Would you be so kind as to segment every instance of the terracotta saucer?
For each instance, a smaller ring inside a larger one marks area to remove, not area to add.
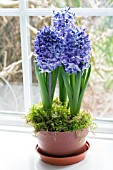
[[[80,154],[67,157],[59,157],[61,158],[57,157],[53,157],[48,155],[43,154],[39,147],[38,148],[38,143],[36,146],[36,150],[39,154],[42,161],[46,163],[54,165],[61,166],[69,165],[77,163],[85,159],[86,153],[89,149],[90,148],[90,144],[86,141],[85,147],[84,148],[84,152]]]

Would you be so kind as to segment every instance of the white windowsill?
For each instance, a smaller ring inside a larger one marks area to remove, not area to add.
[[[15,131],[24,132],[28,132],[28,133],[32,131],[32,128],[25,128],[26,121],[25,120],[25,115],[23,114],[24,115],[16,114],[8,114],[0,113],[0,130],[5,131],[10,131],[17,132]],[[113,140],[113,119],[111,120],[98,119],[96,120],[97,128],[95,130],[96,133],[100,133],[111,134],[111,137],[109,134],[110,138],[112,138]]]
[[[0,170],[76,170],[74,169],[81,170],[112,170],[113,168],[113,140],[96,139],[90,138],[87,139],[91,145],[90,149],[87,153],[86,159],[83,161],[77,164],[72,165],[63,167],[57,166],[48,165],[48,164],[42,162],[39,157],[35,150],[35,147],[37,143],[37,139],[30,134],[32,133],[20,133],[14,132],[0,131]]]

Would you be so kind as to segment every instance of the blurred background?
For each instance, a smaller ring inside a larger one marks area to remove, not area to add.
[[[83,107],[91,112],[95,117],[104,118],[113,118],[113,16],[103,17],[89,17],[85,16],[77,18],[75,14],[76,25],[84,26],[90,36],[92,47],[91,59],[93,68],[91,76],[84,98],[83,103]],[[21,47],[20,28],[20,21],[19,17],[14,16],[0,16],[0,110],[11,111],[19,111],[20,113],[24,112],[23,82],[22,69]],[[60,0],[28,0],[27,3],[28,8],[53,8],[57,7],[60,8],[65,6],[69,6],[75,8],[86,8],[84,7],[93,8],[113,8],[113,0]],[[51,17],[40,16],[36,17],[33,16],[28,18],[28,30],[30,37],[30,52],[33,52],[33,47],[34,39],[36,35],[36,30],[38,30],[42,27],[49,25],[51,25]],[[33,60],[32,56],[32,103],[38,103],[40,100],[40,94],[37,80],[34,71]],[[19,0],[0,0],[0,8],[19,8]],[[57,90],[56,93],[57,96]]]

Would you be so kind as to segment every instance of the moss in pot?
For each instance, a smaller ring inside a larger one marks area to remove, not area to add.
[[[26,117],[26,121],[32,125],[35,129],[35,133],[38,139],[38,146],[43,153],[52,156],[62,157],[80,154],[83,152],[86,141],[86,137],[88,133],[89,129],[93,129],[95,125],[92,117],[88,111],[81,109],[82,100],[85,92],[90,75],[91,71],[90,54],[91,49],[89,37],[85,30],[75,25],[74,14],[70,10],[70,8],[66,8],[58,12],[53,11],[53,22],[52,26],[43,28],[38,32],[34,42],[34,62],[36,75],[40,88],[42,100],[41,104],[33,105],[31,107],[29,113]],[[59,97],[54,100],[54,94],[57,82],[57,79],[59,84]]]

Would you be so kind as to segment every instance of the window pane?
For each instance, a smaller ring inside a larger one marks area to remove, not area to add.
[[[92,58],[91,58],[93,66],[90,80],[84,100],[83,105],[85,108],[90,110],[94,115],[94,116],[108,118],[113,118],[113,69],[113,17],[86,17],[82,18],[78,18],[81,23],[81,25],[84,25],[88,31],[90,35],[92,46]]]
[[[0,0],[0,8],[18,8],[19,6],[19,0]]]
[[[86,7],[91,8],[102,8],[113,7],[113,0],[89,0],[91,1],[87,0],[60,0],[62,1],[54,0],[28,0],[29,4],[29,7],[32,8],[44,8],[53,7],[57,7],[59,8],[67,6],[74,7],[81,7],[86,8],[84,7],[88,8]]]
[[[87,0],[63,0],[61,1],[53,0],[53,6],[60,7],[68,6],[72,7],[76,7],[89,8],[100,8],[113,7],[113,0],[109,1],[107,0],[89,0],[91,1]]]
[[[91,62],[92,60],[92,72],[90,80],[84,97],[83,104],[83,108],[84,108],[90,111],[95,116],[93,117],[108,118],[113,118],[113,17],[77,17],[77,21],[76,24],[81,26],[81,25],[85,27],[90,36],[92,47]],[[46,25],[50,25],[51,21],[51,17],[30,17],[30,24],[34,27],[38,29],[43,26]],[[39,88],[38,90],[37,83],[38,85],[35,74],[33,62],[32,61],[33,89],[33,101],[34,103],[38,103],[40,99],[39,97],[40,95]],[[34,37],[37,35],[31,31],[31,48],[33,53],[33,47]]]
[[[52,1],[48,0],[27,0],[28,2],[28,7],[31,8],[50,8],[52,4]]]
[[[0,110],[9,111],[24,111],[23,91],[23,85],[22,66],[21,53],[20,34],[19,17],[9,17],[1,16],[0,19]]]

